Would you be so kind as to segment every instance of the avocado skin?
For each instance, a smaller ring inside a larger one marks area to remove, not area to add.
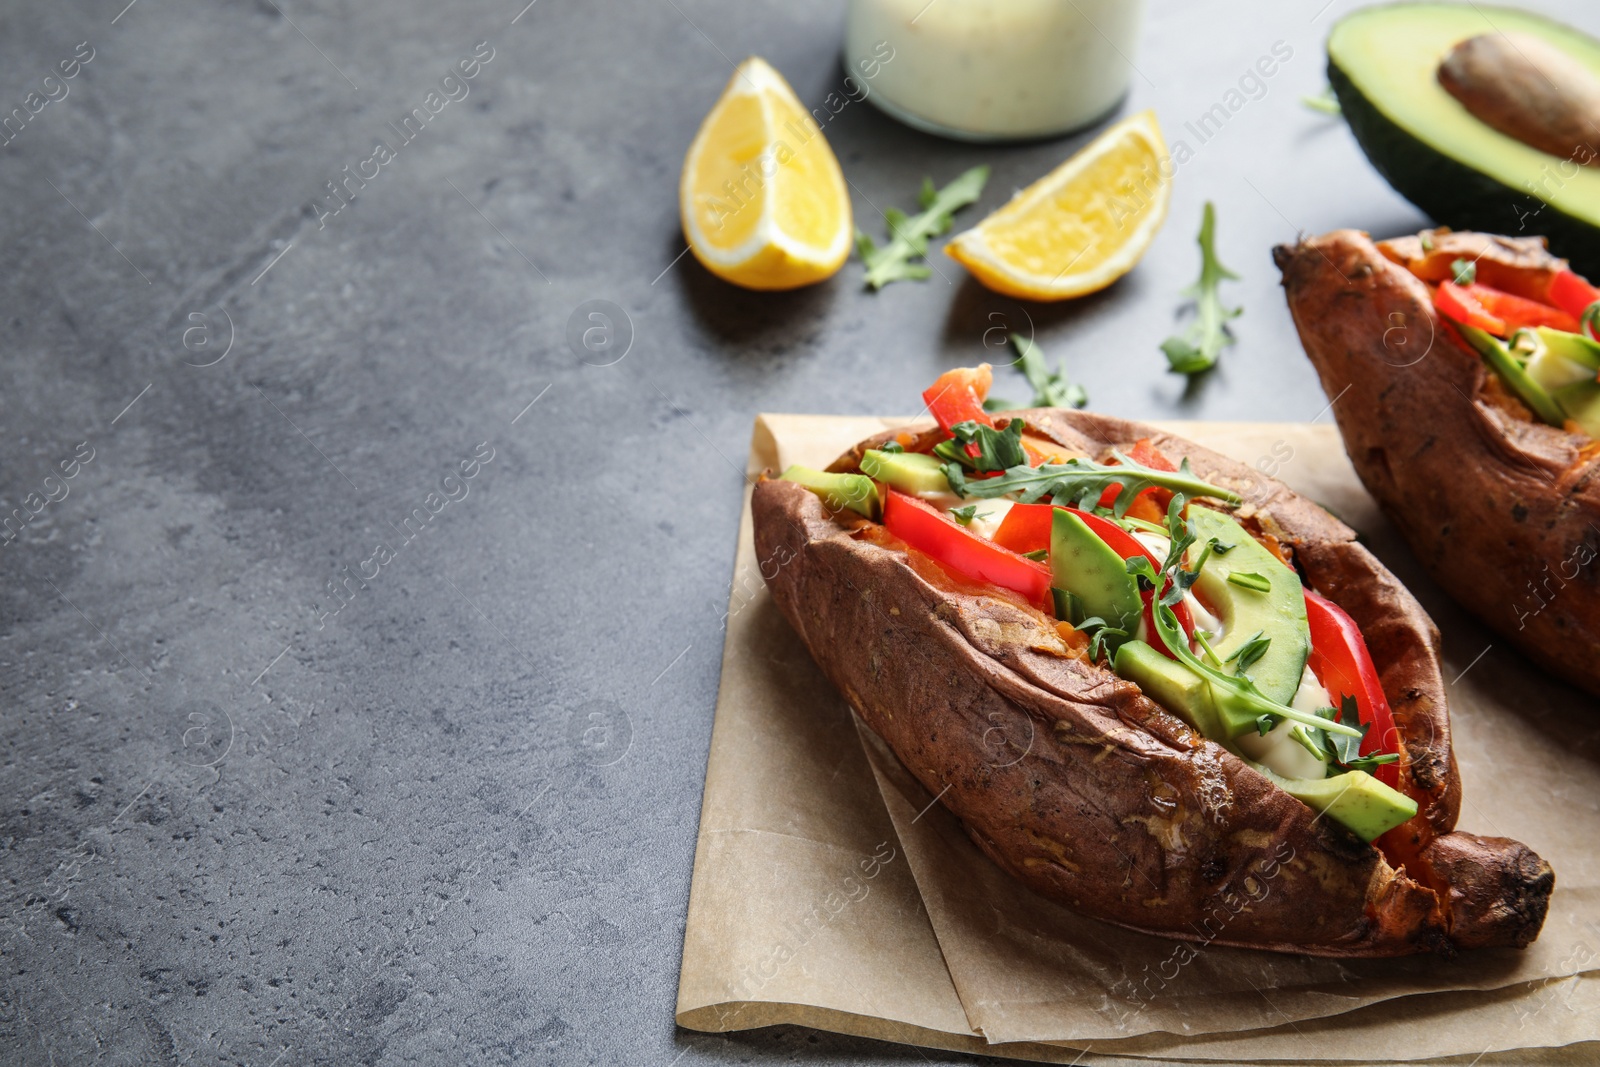
[[[1524,189],[1509,186],[1417,140],[1382,114],[1359,90],[1330,57],[1326,73],[1354,137],[1373,166],[1394,189],[1437,222],[1459,230],[1468,229],[1519,236],[1544,234],[1552,251],[1569,259],[1577,272],[1593,277],[1600,274],[1600,229],[1557,209]]]

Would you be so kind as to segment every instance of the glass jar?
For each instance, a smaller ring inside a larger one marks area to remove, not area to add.
[[[1060,135],[1082,128],[1111,112],[1128,88],[1136,42],[1144,11],[1144,0],[849,0],[844,49],[845,68],[866,90],[866,98],[894,117],[921,130],[969,141],[1022,140]]]

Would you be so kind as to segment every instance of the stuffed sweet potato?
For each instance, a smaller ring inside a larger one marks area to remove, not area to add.
[[[824,472],[794,468],[755,485],[752,504],[757,554],[774,599],[825,673],[921,783],[955,815],[989,858],[1043,896],[1105,921],[1170,937],[1327,956],[1384,956],[1530,943],[1542,925],[1554,879],[1549,866],[1522,843],[1454,831],[1461,794],[1432,624],[1418,604],[1337,519],[1252,468],[1134,422],[1056,409],[1018,411],[992,421],[980,408],[988,368],[948,375],[927,394],[940,427],[865,440]]]
[[[1358,231],[1344,230],[1276,249],[1275,256],[1304,347],[1322,379],[1355,470],[1435,580],[1461,603],[1547,671],[1600,695],[1600,496],[1595,435],[1600,433],[1600,346],[1590,339],[1598,293],[1534,238],[1514,239],[1440,230],[1377,244]]]

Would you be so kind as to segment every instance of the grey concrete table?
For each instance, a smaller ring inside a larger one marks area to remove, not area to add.
[[[1171,140],[1189,143],[1166,228],[1138,271],[1108,292],[1060,307],[1024,307],[984,291],[940,256],[933,281],[863,294],[854,263],[831,282],[791,295],[755,295],[723,286],[682,253],[675,194],[682,152],[739,58],[762,53],[813,103],[838,86],[841,6],[678,0],[635,3],[261,0],[189,6],[153,0],[15,0],[0,16],[0,115],[22,108],[0,153],[4,240],[0,248],[0,511],[32,516],[0,551],[0,1061],[11,1064],[120,1063],[913,1062],[956,1059],[788,1028],[719,1038],[675,1031],[672,1009],[748,435],[756,411],[900,412],[939,370],[993,356],[991,326],[1028,322],[1103,410],[1132,416],[1311,420],[1326,403],[1292,333],[1268,256],[1272,243],[1345,224],[1398,232],[1423,221],[1368,168],[1343,126],[1298,102],[1323,88],[1321,39],[1343,2],[1154,3],[1126,110],[1155,106]],[[858,102],[827,124],[868,230],[882,207],[908,204],[920,180],[993,163],[987,211],[1085,140],[1000,148],[961,146],[911,132]],[[1247,309],[1221,371],[1187,392],[1156,351],[1198,262],[1192,239],[1204,199],[1218,204],[1221,257],[1244,277],[1228,294]],[[1278,41],[1293,55],[1209,136],[1189,129]],[[622,308],[611,353],[580,358],[568,335],[597,299]],[[1539,5],[1597,29],[1579,0]],[[1006,371],[996,391],[1026,399],[1019,376]],[[416,107],[436,112],[403,134],[395,128]],[[444,80],[465,59],[471,80]]]

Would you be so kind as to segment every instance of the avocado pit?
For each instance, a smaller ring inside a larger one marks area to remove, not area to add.
[[[1534,35],[1514,32],[1478,35],[1459,42],[1438,65],[1437,78],[1442,87],[1483,123],[1536,149],[1585,165],[1596,165],[1600,157],[1600,80],[1587,67],[1558,47]]]

